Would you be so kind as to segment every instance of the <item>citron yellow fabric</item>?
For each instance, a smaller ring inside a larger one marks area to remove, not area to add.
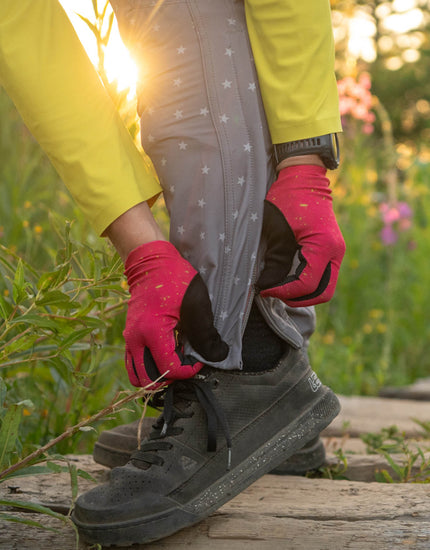
[[[153,198],[161,191],[155,171],[148,156],[137,149],[89,60],[66,15],[57,0],[0,0],[0,82],[15,103],[28,127],[47,154],[76,201],[99,234],[115,219],[134,205]],[[277,143],[340,131],[337,88],[334,72],[334,48],[328,0],[281,1],[277,0],[246,0],[247,23],[273,143]]]
[[[0,0],[0,81],[16,105],[29,129],[45,151],[76,201],[99,234],[115,219],[136,204],[154,197],[161,191],[155,171],[148,157],[137,149],[85,52],[67,16],[57,0]]]
[[[334,69],[334,44],[329,0],[245,0],[247,23],[266,113],[273,143],[281,143],[341,131],[337,87]]]

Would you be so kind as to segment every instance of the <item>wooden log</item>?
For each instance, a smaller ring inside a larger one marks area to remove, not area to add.
[[[383,387],[379,392],[379,397],[389,398],[404,399],[415,400],[430,401],[430,378],[424,378],[418,380],[414,383],[407,386],[399,387]]]
[[[328,437],[333,436],[340,436],[348,434],[352,437],[357,437],[364,433],[373,432],[378,432],[383,428],[387,428],[394,425],[409,438],[416,438],[422,434],[424,430],[413,420],[416,419],[425,422],[430,422],[430,402],[422,402],[409,400],[380,398],[374,397],[339,396],[342,408],[339,415],[322,434]]]
[[[268,474],[224,506],[214,515],[195,526],[184,530],[166,539],[146,545],[135,545],[128,550],[177,550],[182,548],[190,550],[298,550],[345,550],[384,550],[401,548],[428,549],[430,545],[430,513],[428,487],[424,485],[382,484],[272,476]],[[76,548],[73,530],[70,526],[64,527],[56,520],[43,516],[18,512],[16,516],[37,520],[49,527],[60,527],[59,533],[39,530],[31,527],[2,521],[0,525],[0,550],[34,550],[49,548],[61,550],[72,550]],[[57,491],[65,488],[56,477],[64,477],[64,473],[51,477],[53,485],[57,484]],[[81,543],[80,548],[85,549],[85,545]]]

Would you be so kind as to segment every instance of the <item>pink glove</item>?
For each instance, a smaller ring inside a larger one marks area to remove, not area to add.
[[[165,373],[165,381],[193,377],[204,365],[183,353],[183,344],[186,340],[205,360],[218,361],[224,360],[228,353],[228,346],[221,338],[214,326],[214,321],[211,304],[206,286],[199,274],[179,253],[171,243],[162,241],[155,241],[140,246],[130,253],[124,265],[131,296],[129,302],[124,336],[126,344],[126,366],[130,381],[134,385],[143,387],[152,384],[148,389],[155,389],[163,383],[151,383]]]
[[[345,251],[345,244],[333,211],[331,194],[325,168],[314,165],[289,166],[280,172],[277,180],[270,189],[266,197],[263,222],[263,232],[267,245],[264,267],[257,282],[257,287],[262,296],[270,296],[279,298],[292,307],[313,305],[329,301],[334,293],[340,267]]]

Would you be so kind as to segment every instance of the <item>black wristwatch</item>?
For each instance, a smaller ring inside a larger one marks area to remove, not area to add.
[[[278,164],[284,159],[300,155],[306,155],[315,154],[319,155],[326,168],[333,170],[339,166],[339,145],[337,133],[333,133],[320,136],[294,141],[274,145],[274,153],[276,164]]]

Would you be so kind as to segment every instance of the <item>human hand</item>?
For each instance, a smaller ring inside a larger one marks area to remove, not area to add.
[[[267,245],[265,256],[265,264],[256,285],[262,296],[278,297],[288,305],[293,307],[313,305],[329,301],[334,293],[340,267],[345,251],[345,244],[333,211],[331,194],[325,168],[313,165],[288,166],[280,171],[277,181],[271,187],[266,197],[264,209],[263,232]]]
[[[137,387],[151,385],[148,389],[155,389],[167,381],[190,378],[202,368],[203,364],[190,357],[183,354],[183,343],[185,339],[207,361],[221,361],[228,355],[228,347],[215,328],[211,304],[206,286],[198,272],[183,258],[171,243],[163,241],[153,241],[138,247],[129,254],[125,263],[125,269],[131,296],[129,302],[124,336],[126,344],[126,366],[131,383]],[[163,375],[166,376],[160,382],[153,383]]]

